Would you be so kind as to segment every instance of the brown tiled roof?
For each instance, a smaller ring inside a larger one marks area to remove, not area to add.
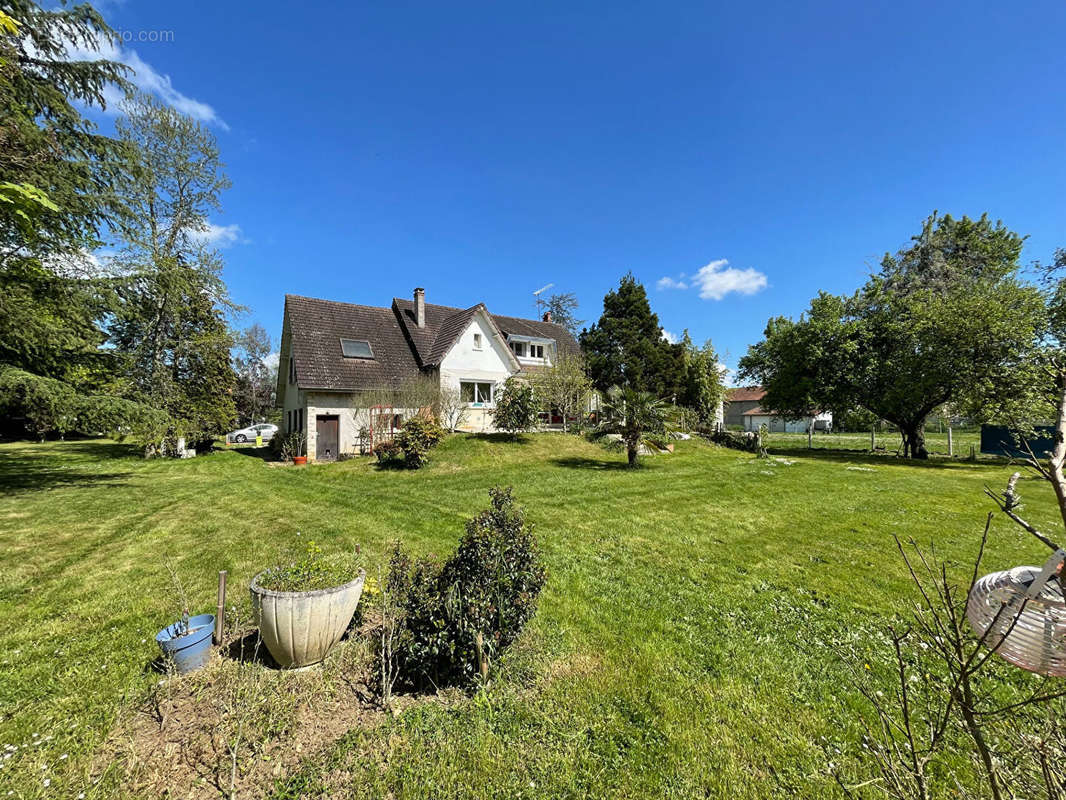
[[[299,387],[345,391],[376,388],[385,385],[393,385],[420,374],[422,368],[438,366],[479,309],[485,309],[482,304],[465,309],[425,304],[426,324],[421,329],[415,324],[413,300],[393,299],[392,308],[375,307],[287,295],[285,312],[289,327]],[[580,347],[565,327],[557,324],[489,314],[502,333],[555,339],[560,352],[577,354]],[[341,351],[340,338],[369,340],[374,355],[373,360],[344,358]]]
[[[295,362],[298,384],[303,388],[346,390],[369,389],[399,382],[419,373],[419,366],[392,309],[351,304],[287,295],[285,309],[290,327],[292,352]],[[342,357],[340,338],[362,339],[370,342],[374,356],[373,360]]]
[[[761,401],[767,392],[761,387],[755,386],[753,387],[743,387],[730,389],[727,393],[727,401],[734,402]]]
[[[420,330],[415,324],[413,299],[393,298],[393,307],[407,329],[424,365],[432,365],[439,333],[447,320],[453,319],[455,315],[469,313],[471,317],[478,306],[469,309],[465,309],[429,304],[425,304],[426,326]],[[578,356],[580,348],[576,340],[564,326],[556,323],[490,314],[489,315],[503,334],[537,337],[555,340],[560,353]],[[452,346],[454,340],[439,354],[438,363]],[[455,336],[462,334],[460,329]]]

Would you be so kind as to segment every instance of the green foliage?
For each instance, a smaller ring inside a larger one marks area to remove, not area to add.
[[[583,360],[579,357],[561,354],[550,368],[533,374],[531,381],[534,393],[535,403],[539,409],[547,412],[558,411],[562,417],[563,430],[567,431],[570,417],[581,417],[586,410],[592,389],[591,382],[586,373]]]
[[[385,466],[389,466],[401,462],[403,458],[403,451],[398,442],[393,439],[386,439],[379,442],[374,445],[373,452],[379,464]]]
[[[725,396],[725,389],[720,362],[710,340],[706,340],[702,347],[696,347],[686,329],[680,342],[684,355],[684,384],[678,403],[694,411],[698,425],[712,426],[718,419],[718,413]]]
[[[493,425],[498,429],[509,432],[515,439],[520,432],[528,431],[536,425],[538,408],[534,393],[533,386],[526,381],[513,377],[507,379],[502,389],[495,396],[495,407],[492,412]]]
[[[980,419],[996,416],[1022,392],[1031,374],[1028,369],[1044,325],[1044,305],[1039,290],[1020,281],[1017,267],[1023,239],[987,217],[960,220],[932,215],[911,246],[884,258],[881,270],[850,298],[821,293],[799,321],[776,317],[768,322],[764,340],[752,347],[740,363],[742,377],[756,381],[768,390],[763,405],[789,418],[800,418],[816,408],[839,410],[860,407],[898,426],[904,436],[904,454],[925,458],[924,421],[935,408],[950,403]]]
[[[34,213],[26,215],[23,203],[0,203],[0,270],[26,258],[48,263],[95,248],[101,227],[114,223],[123,211],[114,188],[128,164],[128,152],[121,142],[96,132],[96,126],[82,114],[82,107],[105,108],[104,91],[110,85],[126,90],[128,66],[102,59],[71,59],[70,50],[94,51],[114,34],[99,14],[87,4],[46,10],[30,0],[7,0],[4,13],[18,25],[18,34],[0,33],[0,106],[4,123],[0,162],[0,184],[32,187]]]
[[[684,377],[684,350],[680,344],[671,344],[664,339],[659,319],[651,310],[644,287],[630,274],[622,278],[618,289],[610,291],[605,297],[603,314],[598,322],[582,332],[580,339],[593,385],[603,393],[616,386],[623,386],[652,393],[659,397],[678,397],[683,393]]]
[[[650,437],[659,436],[664,433],[668,406],[650,393],[627,388],[617,389],[609,395],[604,405],[606,416],[600,427],[600,433],[619,433],[627,452],[627,460],[630,468],[637,466],[640,446],[649,441]]]
[[[99,243],[100,228],[114,223],[123,211],[114,189],[129,161],[124,144],[99,133],[81,111],[86,106],[102,107],[105,86],[125,87],[126,66],[104,60],[71,59],[70,46],[89,50],[112,34],[98,13],[87,5],[46,10],[26,0],[4,2],[5,23],[0,31],[0,252],[0,364],[67,384],[64,390],[44,381],[7,394],[41,406],[9,406],[9,414],[28,420],[33,433],[61,432],[85,411],[69,411],[76,399],[116,392],[113,357],[100,347],[106,339],[99,322],[113,307],[113,294],[98,265],[88,255]]]
[[[219,194],[228,186],[214,137],[204,126],[147,96],[140,96],[126,106],[127,117],[117,124],[122,140],[138,155],[136,165],[121,189],[129,212],[120,225],[124,246],[116,260],[123,268],[123,278],[118,285],[120,304],[111,318],[110,337],[123,366],[130,396],[165,410],[175,421],[175,428],[195,443],[206,442],[231,427],[236,415],[234,396],[236,381],[230,358],[231,338],[225,314],[234,309],[220,276],[221,260],[201,237],[208,228],[208,213],[219,207]]]
[[[287,565],[270,568],[261,575],[258,582],[261,588],[273,591],[288,592],[305,592],[331,588],[343,585],[355,579],[358,569],[357,559],[353,557],[325,557],[321,547],[312,540],[307,542],[303,556]]]
[[[135,431],[141,426],[159,423],[164,416],[152,408],[120,398],[104,395],[86,395],[78,393],[65,382],[41,376],[15,368],[0,368],[0,407],[7,415],[24,417],[30,430],[41,439],[53,431],[61,436],[74,431],[86,433],[127,432]]]
[[[252,424],[262,421],[267,411],[273,407],[277,370],[267,366],[267,360],[273,350],[269,333],[257,322],[242,331],[235,341],[236,351],[234,358],[236,377],[235,403],[239,423]]]
[[[395,444],[403,452],[404,462],[409,469],[420,469],[426,462],[429,451],[442,441],[445,436],[445,432],[435,420],[421,415],[416,415],[404,421],[399,431],[396,435]]]
[[[304,456],[306,452],[306,437],[305,433],[298,431],[292,431],[282,436],[280,435],[276,436],[272,439],[272,443],[277,443],[278,453],[283,460],[290,461],[295,457],[300,456]]]
[[[552,322],[563,325],[576,339],[585,320],[577,319],[576,314],[579,304],[575,294],[571,293],[558,293],[552,295],[545,301],[544,310],[550,313]]]
[[[438,687],[450,685],[473,686],[484,682],[502,653],[512,644],[534,613],[546,576],[531,525],[526,523],[520,509],[514,503],[511,489],[490,489],[491,507],[470,520],[454,554],[440,566],[432,560],[411,561],[398,545],[393,554],[387,581],[387,593],[401,602],[404,611],[397,646],[401,671],[412,684]]]

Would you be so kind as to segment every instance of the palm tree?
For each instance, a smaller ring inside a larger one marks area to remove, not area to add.
[[[649,392],[636,390],[632,388],[616,389],[604,403],[607,417],[602,427],[604,432],[619,433],[626,447],[629,467],[636,467],[640,445],[645,443],[648,434],[664,433],[667,404]]]

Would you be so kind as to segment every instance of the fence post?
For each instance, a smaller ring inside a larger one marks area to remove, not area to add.
[[[947,430],[947,434],[948,450],[949,457],[953,457],[953,441],[952,428],[949,423]]]
[[[215,645],[221,644],[224,631],[224,619],[226,595],[226,585],[227,571],[224,570],[219,572],[218,579],[218,590],[215,626],[213,635]]]
[[[871,452],[875,452],[876,448],[875,433],[875,427],[876,426],[872,425],[870,435],[870,448]]]

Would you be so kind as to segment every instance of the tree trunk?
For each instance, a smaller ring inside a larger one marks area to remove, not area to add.
[[[925,445],[924,424],[924,420],[919,423],[907,426],[900,425],[900,429],[903,436],[904,450],[903,454],[905,458],[928,459],[928,452]]]
[[[629,443],[627,446],[627,452],[628,466],[631,468],[637,466],[638,450],[639,444],[635,443]]]
[[[1060,371],[1057,377],[1058,389],[1057,412],[1057,419],[1055,431],[1055,444],[1048,460],[1048,478],[1052,484],[1064,523],[1066,523],[1066,371]]]

